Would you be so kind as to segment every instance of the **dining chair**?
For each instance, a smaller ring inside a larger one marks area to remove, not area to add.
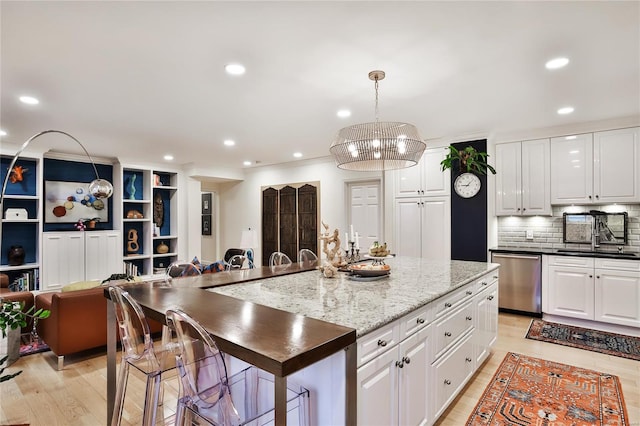
[[[304,248],[299,251],[298,258],[298,262],[301,263],[317,261],[318,259],[317,255],[311,250],[309,249]]]
[[[246,259],[247,261],[247,257],[243,255],[234,255],[229,258],[229,259],[225,264],[225,270],[228,270],[243,269],[243,266]]]
[[[163,373],[175,368],[175,350],[178,346],[170,343],[159,350],[155,350],[148,323],[141,307],[128,293],[118,286],[110,286],[108,290],[111,302],[113,303],[122,347],[122,357],[117,386],[115,403],[111,422],[112,426],[120,425],[122,416],[130,367],[135,367],[147,377],[143,414],[142,425],[147,426],[155,425],[157,421],[157,411],[162,402],[162,391],[161,382]]]
[[[274,420],[274,391],[273,376],[252,366],[244,369],[232,376],[228,376],[225,355],[219,350],[212,337],[201,324],[184,311],[177,309],[171,309],[166,312],[167,323],[176,333],[179,349],[176,359],[181,383],[175,419],[177,425],[182,426],[203,423],[218,426],[226,426],[263,425]],[[309,416],[309,390],[288,382],[287,391],[287,425],[307,425]]]
[[[183,261],[177,261],[170,264],[166,271],[166,278],[174,278],[190,276],[197,276],[202,274],[199,268],[191,262]]]
[[[273,252],[270,256],[269,261],[269,265],[270,267],[275,266],[291,264],[292,262],[290,258],[285,254],[281,252]]]

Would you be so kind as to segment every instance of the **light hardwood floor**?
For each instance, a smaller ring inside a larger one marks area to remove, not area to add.
[[[93,426],[106,424],[106,356],[101,354],[69,358],[64,371],[56,372],[54,359],[51,353],[42,353],[22,358],[8,370],[23,369],[23,373],[13,380],[0,384],[0,425],[28,423],[33,426],[66,425],[86,425]],[[445,426],[463,425],[506,353],[510,351],[614,374],[620,377],[630,420],[629,425],[640,426],[640,362],[552,344],[523,339],[531,319],[525,317],[500,313],[499,324],[499,338],[491,356],[471,380],[464,390],[439,420],[436,425]],[[130,376],[123,425],[135,425],[140,424],[145,382],[143,376],[134,374]],[[168,413],[175,405],[174,388],[169,388],[166,395],[165,409]]]

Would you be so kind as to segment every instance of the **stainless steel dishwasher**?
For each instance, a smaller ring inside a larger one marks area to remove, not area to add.
[[[536,316],[542,316],[541,300],[541,255],[537,254],[509,253],[502,253],[492,252],[492,262],[500,264],[499,295],[499,307],[501,311],[529,314]]]

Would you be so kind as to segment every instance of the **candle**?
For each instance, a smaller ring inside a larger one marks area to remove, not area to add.
[[[356,249],[360,249],[359,242],[359,236],[357,230],[355,233],[355,247]]]
[[[354,231],[352,223],[350,226],[350,237],[351,237],[350,241],[355,241],[354,236]]]
[[[345,250],[349,250],[349,245],[348,240],[349,242],[348,234],[349,233],[345,232],[345,242],[344,244]]]

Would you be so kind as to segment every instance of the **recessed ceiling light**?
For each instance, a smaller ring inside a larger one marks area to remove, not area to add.
[[[235,141],[228,139],[224,141],[224,145],[227,146],[233,146],[235,145]]]
[[[569,62],[569,59],[564,57],[559,57],[548,61],[545,65],[546,68],[551,70],[552,69],[557,69],[565,67]]]
[[[230,63],[232,64],[228,64],[225,66],[225,70],[228,74],[233,75],[242,75],[244,74],[246,70],[244,66],[240,64],[236,63]]]
[[[19,99],[22,102],[26,104],[33,105],[39,104],[39,100],[34,97],[28,96],[20,96]]]
[[[250,166],[252,164],[251,161],[245,161],[244,160],[243,165],[248,166]]]
[[[574,108],[569,106],[565,107],[564,107],[557,110],[557,113],[561,115],[572,114],[570,113],[574,112]]]
[[[337,116],[341,118],[345,118],[351,116],[351,111],[344,109],[342,110],[337,111]]]
[[[297,158],[298,158],[302,157],[302,153],[298,152],[296,152],[292,155]]]
[[[169,161],[170,161],[174,160],[174,156],[170,154],[167,154],[163,156],[164,160]]]
[[[3,130],[0,129],[0,136],[6,136],[7,134],[7,132]]]

